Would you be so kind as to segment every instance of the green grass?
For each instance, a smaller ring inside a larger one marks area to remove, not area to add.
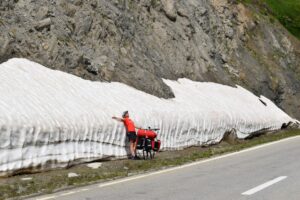
[[[276,17],[291,33],[300,39],[300,0],[265,0],[265,1],[272,11]]]
[[[35,194],[45,194],[57,191],[59,189],[64,189],[93,183],[97,183],[118,178],[120,178],[142,173],[158,170],[168,167],[176,166],[227,153],[239,151],[247,148],[293,136],[300,135],[300,130],[287,130],[275,133],[267,134],[247,140],[242,140],[238,141],[234,144],[223,142],[221,144],[208,147],[195,147],[180,151],[166,152],[159,153],[157,157],[153,160],[142,160],[138,161],[126,160],[121,160],[104,162],[102,167],[98,169],[91,169],[84,166],[86,165],[77,166],[67,169],[57,169],[57,170],[30,175],[33,179],[30,181],[22,181],[19,179],[27,175],[16,176],[2,180],[0,178],[0,200],[10,198],[14,198],[26,195]],[[67,175],[70,172],[74,172],[81,175],[78,177],[72,178],[68,178]]]
[[[261,8],[261,12],[265,14],[267,13],[272,15],[279,20],[280,23],[295,36],[300,39],[300,0],[237,0],[246,4],[248,4],[258,6]]]

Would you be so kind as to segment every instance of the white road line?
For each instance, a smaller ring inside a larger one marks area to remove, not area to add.
[[[124,178],[119,180],[115,180],[110,182],[99,184],[98,187],[100,187],[100,188],[113,185],[126,182],[143,178],[151,176],[165,173],[173,171],[180,169],[189,167],[217,160],[229,157],[247,152],[253,151],[256,150],[269,146],[279,143],[295,139],[300,138],[300,136],[296,136],[287,138],[277,141],[276,141],[265,144],[260,145],[250,148],[236,152],[227,154],[220,156],[214,157],[209,159],[203,160],[180,166],[170,168],[163,170],[142,175],[133,176],[133,177]]]
[[[72,191],[65,193],[60,194],[55,196],[50,196],[42,198],[39,198],[35,200],[43,200],[54,199],[58,197],[61,197],[77,193],[82,192],[84,192],[90,190],[86,188],[82,189],[76,191]]]
[[[58,196],[47,196],[49,197],[38,198],[35,200],[44,200],[53,199],[57,197]]]
[[[247,191],[241,194],[244,195],[251,195],[264,189],[270,186],[283,180],[287,178],[287,176],[281,176],[279,177],[267,182],[260,185]]]
[[[83,188],[85,189],[80,189],[79,192],[82,192],[90,190],[87,188]]]
[[[65,196],[69,195],[80,192],[81,191],[72,191],[58,195],[61,196]]]

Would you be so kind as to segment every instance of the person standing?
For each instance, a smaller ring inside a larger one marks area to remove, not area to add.
[[[130,143],[131,160],[132,159],[138,159],[140,158],[136,155],[137,137],[135,129],[139,127],[135,127],[135,125],[133,121],[129,118],[129,113],[130,112],[126,111],[122,113],[122,118],[120,118],[113,116],[112,119],[114,119],[120,122],[123,122],[126,129],[126,134],[128,139]]]

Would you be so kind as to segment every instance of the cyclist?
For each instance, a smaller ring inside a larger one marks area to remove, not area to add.
[[[139,159],[139,158],[136,154],[137,137],[135,129],[141,129],[137,127],[136,128],[134,123],[129,117],[129,113],[128,111],[124,111],[122,115],[122,118],[120,118],[113,116],[112,119],[114,119],[120,122],[123,122],[126,129],[126,134],[128,139],[130,143],[131,160],[132,159]]]

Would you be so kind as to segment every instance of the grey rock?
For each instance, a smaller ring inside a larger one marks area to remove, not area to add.
[[[240,39],[242,42],[247,42],[248,39],[246,35],[242,35],[241,34]]]
[[[24,177],[20,179],[23,181],[29,181],[33,179],[32,177]]]
[[[101,56],[94,59],[93,63],[98,64],[101,66],[103,66],[107,63],[108,59],[108,57],[104,55]]]
[[[163,7],[163,9],[167,17],[172,21],[176,21],[177,17],[176,2],[175,0],[161,0]]]
[[[96,0],[92,0],[91,5],[94,9],[95,8],[98,6],[98,2]]]
[[[225,34],[227,38],[232,39],[233,39],[234,34],[234,30],[230,27],[229,26],[225,26]]]
[[[0,23],[0,63],[12,57],[24,57],[54,69],[61,70],[89,80],[100,81],[118,81],[162,98],[173,98],[174,94],[161,78],[175,80],[183,77],[198,81],[209,81],[233,86],[237,83],[258,95],[264,95],[272,100],[285,111],[292,116],[300,118],[299,112],[300,84],[299,58],[300,47],[299,40],[294,39],[276,21],[273,25],[266,18],[255,18],[251,17],[252,8],[220,1],[205,1],[187,0],[183,1],[159,0],[152,1],[146,0],[140,0],[133,3],[116,0],[110,1],[88,0],[64,0],[56,1],[40,0],[30,4],[28,0],[20,0],[16,3],[12,0],[1,0],[0,5],[1,14]],[[277,49],[273,48],[274,40],[278,42]]]
[[[207,14],[208,12],[206,8],[204,7],[199,7],[198,6],[197,11],[200,16],[203,16]]]
[[[102,78],[105,80],[109,80],[110,79],[112,74],[111,74],[114,70],[114,66],[108,64],[108,57],[104,55],[101,56],[96,58],[91,61],[91,64],[88,64],[86,67],[87,71],[91,73],[96,75],[100,73]],[[101,69],[101,72],[98,71]]]
[[[222,54],[221,58],[223,63],[227,63],[228,59],[227,61],[227,56],[224,54]]]
[[[10,10],[14,9],[14,0],[1,0],[0,5],[0,9],[3,10]]]
[[[129,15],[125,13],[125,14],[119,17],[115,24],[121,34],[122,38],[121,37],[122,41],[120,42],[127,42],[131,41],[134,37],[136,32],[136,24],[134,23],[134,19],[129,16]],[[109,35],[113,35],[113,36],[117,34],[117,31],[110,23],[106,26],[108,27],[107,30]]]
[[[238,140],[237,133],[236,135],[236,130],[234,129],[231,130],[226,132],[223,137],[222,140],[223,141],[224,141],[230,144],[236,144],[236,143]]]
[[[70,178],[78,177],[80,176],[76,173],[71,172],[69,173],[68,174],[69,179]]]
[[[38,20],[42,20],[47,17],[48,17],[49,12],[49,8],[47,6],[43,6],[39,8],[35,16],[36,19]]]
[[[35,26],[35,27],[37,30],[41,30],[45,28],[49,28],[51,24],[52,23],[51,18],[45,18],[47,19],[40,20]]]
[[[93,18],[91,17],[89,12],[85,12],[81,14],[83,15],[78,15],[75,19],[75,26],[76,26],[75,30],[75,34],[79,36],[85,35],[86,34],[90,31],[93,20]]]
[[[58,43],[57,38],[54,34],[50,40],[49,45],[49,51],[48,51],[50,55],[56,55],[57,53],[57,45]]]
[[[87,65],[86,67],[87,71],[93,74],[98,75],[99,69],[98,71],[98,66],[92,65]]]
[[[114,75],[115,71],[115,63],[112,62],[107,65],[103,67],[101,67],[101,71],[100,73],[102,78],[107,81],[110,81]]]
[[[88,57],[83,57],[82,63],[83,63],[86,70],[90,73],[95,74],[93,75],[98,75],[99,71],[99,64],[97,63],[92,62],[91,59],[87,58]]]
[[[281,129],[299,129],[300,127],[300,122],[298,121],[294,122],[292,122],[284,123],[282,124]]]
[[[183,8],[178,8],[177,11],[178,15],[182,17],[189,18],[189,14],[188,11]]]
[[[123,55],[127,55],[128,52],[127,51],[123,46],[120,50]]]
[[[2,38],[0,38],[0,45],[1,47],[0,52],[0,56],[4,54],[6,51],[7,53],[7,50],[9,46],[9,43],[12,41],[6,36]]]
[[[101,167],[102,165],[102,163],[100,162],[95,162],[87,164],[87,167],[94,169],[97,169]]]
[[[81,6],[83,4],[83,0],[71,0],[73,1],[69,1],[71,2],[75,5],[77,6]]]
[[[78,7],[73,4],[67,2],[63,2],[61,5],[61,6],[63,9],[65,14],[69,17],[74,17],[74,16],[78,9]]]

